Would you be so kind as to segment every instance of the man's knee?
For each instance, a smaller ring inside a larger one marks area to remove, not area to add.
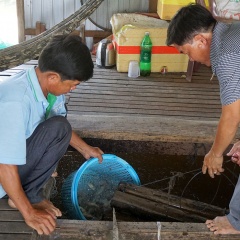
[[[62,116],[56,116],[51,118],[46,121],[46,126],[49,132],[49,134],[58,135],[62,137],[65,136],[69,136],[70,139],[72,133],[72,129],[70,124],[66,118]]]
[[[29,149],[35,148],[37,146],[44,145],[48,146],[54,139],[58,142],[65,143],[63,144],[69,145],[72,134],[72,129],[70,124],[66,118],[61,116],[55,116],[39,124],[38,126],[33,133],[27,140],[27,145]]]

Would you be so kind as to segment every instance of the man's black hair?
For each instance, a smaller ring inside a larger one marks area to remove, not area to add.
[[[76,35],[55,35],[52,39],[43,50],[39,56],[38,65],[41,72],[52,71],[56,72],[61,76],[62,80],[74,80],[85,81],[92,77],[94,65],[93,64],[90,52],[87,46],[83,43],[81,38]]]
[[[196,35],[200,33],[208,32],[213,29],[216,23],[216,21],[209,10],[206,8],[198,4],[189,4],[189,5],[180,9],[172,19],[170,22],[167,32],[167,36],[166,45],[170,45],[175,44],[181,46],[191,41],[194,37]]]

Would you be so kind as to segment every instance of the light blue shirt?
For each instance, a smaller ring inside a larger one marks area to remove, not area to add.
[[[22,165],[26,163],[26,139],[30,137],[33,132],[38,125],[45,120],[46,109],[49,104],[42,91],[36,75],[35,67],[25,70],[5,80],[0,82],[0,107],[1,111],[0,124],[0,163],[16,165]],[[64,94],[57,97],[48,117],[49,118],[58,115],[66,116],[65,99]],[[6,194],[0,183],[0,199]]]

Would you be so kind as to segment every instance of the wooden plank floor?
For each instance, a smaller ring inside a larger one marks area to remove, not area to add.
[[[115,68],[109,69],[102,69],[95,66],[93,78],[86,82],[82,83],[72,92],[66,95],[68,110],[68,118],[74,129],[84,138],[102,138],[120,140],[163,141],[164,142],[189,142],[212,143],[214,138],[221,111],[218,82],[215,76],[211,82],[212,70],[202,64],[197,72],[194,72],[191,83],[185,79],[185,73],[168,73],[164,75],[160,73],[153,73],[148,77],[129,78],[126,73],[118,73]],[[36,59],[32,61],[0,73],[0,80],[5,79],[21,70],[37,64]]]
[[[189,84],[185,79],[184,74],[178,73],[165,75],[154,73],[149,77],[145,78],[141,77],[134,79],[128,78],[126,73],[119,73],[114,69],[103,69],[95,68],[95,72],[94,76],[91,80],[81,84],[78,89],[71,93],[69,105],[69,113],[78,114],[117,116],[154,117],[170,117],[193,120],[218,120],[220,112],[219,91],[216,79],[212,82],[209,81],[211,74],[210,70],[203,66],[200,71]]]
[[[81,136],[85,137],[130,140],[157,141],[180,142],[213,142],[218,121],[220,116],[221,110],[218,81],[215,76],[211,82],[210,79],[212,75],[211,70],[205,66],[201,66],[197,72],[195,72],[191,82],[186,81],[185,77],[185,73],[170,73],[163,75],[160,73],[152,73],[150,77],[139,77],[135,79],[129,78],[126,73],[118,73],[115,68],[111,69],[102,69],[95,66],[93,78],[85,83],[80,84],[76,90],[69,95],[68,104],[69,113],[68,117],[74,129],[78,131]]]
[[[95,221],[83,221],[79,220],[57,219],[57,229],[49,236],[40,236],[33,230],[25,224],[22,217],[18,211],[10,208],[7,203],[6,199],[0,199],[0,240],[49,240],[53,239],[70,240],[110,240],[114,239],[125,240],[140,240],[138,239],[147,240],[155,239],[168,240],[180,239],[189,240],[195,239],[208,240],[224,239],[227,240],[236,240],[240,238],[240,235],[227,235],[217,236],[208,231],[204,223],[188,223],[166,222],[127,222]],[[117,235],[119,238],[112,238]]]
[[[7,240],[31,240],[36,239],[37,235],[31,228],[26,225],[19,211],[13,209],[9,207],[7,203],[7,199],[0,199],[0,239]]]
[[[74,128],[82,137],[91,138],[101,138],[112,139],[175,142],[196,142],[211,143],[214,138],[216,128],[221,112],[218,83],[216,77],[210,83],[211,70],[203,65],[195,72],[191,83],[185,80],[185,73],[169,73],[165,75],[158,73],[152,73],[150,77],[128,78],[127,73],[118,73],[115,68],[111,69],[100,69],[95,66],[93,79],[79,85],[76,90],[66,95],[68,110],[68,118]],[[18,211],[9,209],[6,200],[0,199],[0,239],[8,240],[49,239],[97,239],[112,239],[113,227],[111,222],[95,222],[68,220],[58,220],[58,229],[51,237],[40,237],[26,225]],[[208,231],[204,224],[168,223],[163,223],[161,239],[196,239],[221,239],[239,239],[239,236],[215,236]],[[120,239],[139,239],[139,232],[142,239],[157,239],[158,234],[155,223],[124,223],[119,223]],[[0,73],[0,81],[4,80],[26,68],[37,65],[37,61],[33,60],[27,63]]]
[[[203,65],[194,74],[191,82],[186,81],[185,77],[185,73],[170,73],[163,75],[160,73],[152,73],[150,77],[129,78],[126,73],[118,73],[115,68],[111,69],[102,69],[95,66],[93,78],[86,82],[79,85],[77,89],[67,95],[68,111],[68,118],[74,128],[82,137],[93,138],[100,138],[130,140],[157,141],[180,142],[213,142],[218,121],[220,116],[221,110],[219,95],[219,85],[215,76],[211,82],[211,69]],[[37,60],[33,60],[27,63],[0,73],[0,79],[5,79],[21,70],[37,64]]]

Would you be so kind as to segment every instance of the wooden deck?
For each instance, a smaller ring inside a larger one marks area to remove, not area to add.
[[[209,240],[221,239],[232,240],[239,240],[240,235],[229,235],[217,236],[208,231],[204,223],[197,223],[157,222],[132,222],[102,221],[91,221],[71,220],[61,219],[57,220],[57,229],[49,236],[39,236],[36,232],[26,225],[21,215],[18,211],[9,208],[6,199],[0,199],[0,240],[49,240],[53,239],[70,240],[140,240],[138,239],[147,240],[170,240],[179,239],[190,240],[194,239]]]
[[[205,66],[201,66],[198,72],[195,73],[191,82],[186,81],[185,77],[185,73],[169,73],[165,75],[158,73],[152,73],[150,77],[145,78],[141,77],[134,79],[128,78],[127,73],[119,73],[114,69],[102,69],[95,67],[93,78],[87,82],[82,84],[73,92],[69,95],[68,104],[69,113],[68,117],[74,128],[79,131],[80,135],[86,137],[131,140],[181,142],[212,142],[214,138],[216,127],[220,116],[221,110],[219,95],[219,88],[217,79],[215,78],[210,82],[211,74],[211,70]]]
[[[211,82],[210,79],[212,74],[211,69],[203,65],[194,73],[191,83],[185,79],[185,73],[170,73],[163,75],[160,73],[152,73],[150,77],[129,78],[126,73],[118,73],[115,68],[111,69],[102,69],[95,66],[93,78],[86,82],[79,85],[77,89],[67,95],[68,118],[74,128],[82,137],[91,138],[101,138],[121,140],[164,141],[162,142],[201,142],[209,143],[213,142],[217,125],[221,112],[221,107],[219,95],[219,85],[215,76]],[[25,64],[0,73],[0,78],[4,79],[26,68],[37,64],[37,61],[33,60]]]
[[[102,69],[95,67],[93,79],[79,85],[75,91],[67,94],[68,118],[75,130],[84,138],[100,138],[122,140],[177,142],[189,142],[212,143],[221,111],[218,82],[215,77],[210,83],[211,70],[203,65],[198,72],[194,73],[192,82],[186,82],[185,73],[169,73],[165,75],[158,73],[152,73],[150,77],[145,78],[141,77],[134,79],[128,78],[126,73],[118,73],[115,68],[111,69]],[[58,220],[58,227],[55,233],[49,237],[41,237],[26,225],[18,211],[10,209],[5,200],[1,198],[0,203],[0,239],[8,240],[61,239],[133,239],[187,239],[239,239],[239,236],[215,236],[207,230],[205,224],[193,223],[162,223],[161,232],[157,227],[157,222],[135,223],[118,222],[117,225],[111,222],[100,222],[68,220]],[[30,66],[37,65],[37,61],[33,60],[25,64],[0,73],[0,81]],[[117,233],[119,238],[115,238]]]

